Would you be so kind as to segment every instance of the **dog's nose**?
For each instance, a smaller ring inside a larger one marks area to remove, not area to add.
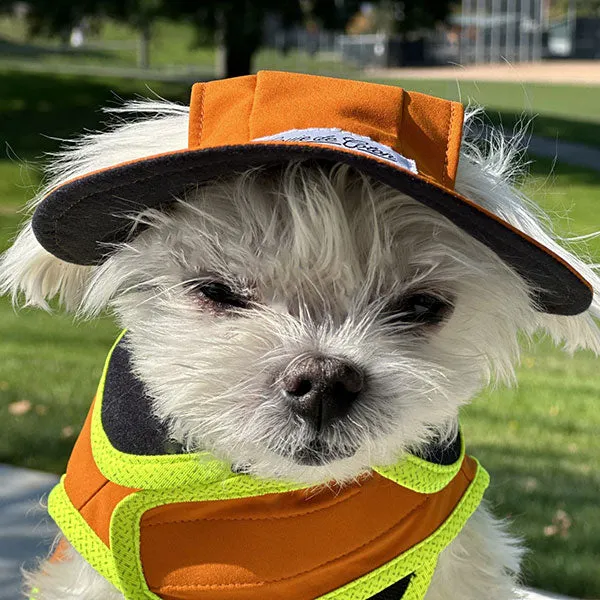
[[[312,355],[294,363],[284,374],[282,378],[282,386],[285,394],[290,402],[294,412],[309,422],[318,430],[323,430],[332,422],[347,415],[353,403],[356,399],[364,386],[364,374],[360,369],[347,360],[320,355]]]

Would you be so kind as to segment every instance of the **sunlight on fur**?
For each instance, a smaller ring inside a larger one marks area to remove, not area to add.
[[[48,309],[47,301],[56,296],[64,307],[82,318],[93,318],[108,307],[128,334],[135,370],[151,395],[155,414],[168,425],[171,437],[190,451],[207,450],[233,464],[243,464],[251,474],[309,484],[353,481],[373,465],[394,463],[406,450],[417,450],[433,438],[454,439],[460,408],[489,383],[512,384],[519,359],[518,335],[544,330],[569,352],[584,347],[600,353],[600,282],[597,266],[587,264],[554,236],[543,213],[512,186],[519,169],[518,144],[496,134],[487,141],[475,138],[477,111],[467,114],[465,138],[457,178],[456,189],[553,250],[580,271],[597,291],[591,310],[574,318],[539,313],[531,301],[533,289],[495,254],[434,211],[404,195],[340,165],[320,166],[297,163],[278,169],[251,169],[187,191],[169,212],[149,211],[132,217],[132,230],[142,231],[129,242],[110,248],[110,256],[101,266],[76,266],[56,259],[39,246],[28,223],[0,261],[0,292],[11,295],[14,303]],[[129,160],[187,147],[188,107],[160,102],[134,102],[114,112],[123,119],[108,133],[86,135],[52,160],[48,182],[31,204],[32,209],[50,189],[73,177]],[[507,600],[514,597],[514,580],[522,550],[485,509],[481,507],[458,538],[443,552],[427,600]],[[290,409],[281,390],[281,380],[293,365],[311,355],[335,356],[358,366],[365,375],[365,386],[347,416],[318,433]],[[39,588],[38,600],[117,598],[121,596],[72,550],[68,561],[44,564],[30,579],[30,587]],[[412,298],[433,298],[444,308],[436,322],[404,322],[401,314]],[[241,308],[226,308],[198,293],[198,286],[215,281],[243,300]],[[317,440],[327,460],[307,466],[294,458]]]

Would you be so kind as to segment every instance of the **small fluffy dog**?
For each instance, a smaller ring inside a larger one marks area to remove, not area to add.
[[[29,221],[0,263],[0,289],[16,302],[48,309],[47,300],[54,297],[79,317],[92,318],[109,307],[128,334],[128,345],[136,374],[152,399],[152,412],[168,430],[169,438],[189,452],[206,451],[254,476],[318,486],[333,481],[341,485],[357,482],[374,465],[388,465],[436,440],[449,441],[456,437],[459,410],[490,382],[514,383],[519,354],[518,335],[544,330],[569,351],[584,347],[600,353],[600,279],[595,268],[560,245],[546,218],[512,183],[519,170],[517,145],[494,133],[487,141],[479,139],[476,110],[466,113],[455,180],[455,191],[552,251],[588,281],[597,293],[587,310],[543,310],[538,300],[541,290],[490,247],[429,206],[343,160],[313,161],[297,155],[276,165],[223,168],[179,192],[166,208],[159,204],[130,211],[127,235],[101,243],[102,260],[76,261],[42,247]],[[48,183],[34,201],[34,208],[59,186],[120,164],[187,149],[189,108],[165,102],[137,101],[115,111],[121,120],[108,132],[83,136],[53,160]],[[509,600],[514,598],[522,545],[481,505],[452,543],[441,554],[425,600]],[[60,561],[44,562],[36,573],[27,574],[27,591],[38,600],[121,600],[125,597],[66,544]],[[339,387],[314,399],[311,390],[326,376]],[[155,192],[145,187],[138,192],[139,199]],[[366,150],[379,155],[382,142]]]

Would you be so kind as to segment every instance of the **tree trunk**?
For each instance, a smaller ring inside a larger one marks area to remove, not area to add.
[[[252,65],[252,58],[254,51],[249,51],[247,47],[241,46],[237,44],[228,44],[225,49],[225,77],[235,77],[250,74]]]
[[[224,63],[224,77],[235,77],[249,74],[252,69],[252,62],[253,56],[260,45],[262,32],[262,16],[259,11],[254,10],[250,1],[244,0],[243,2],[230,4],[221,14],[220,19],[222,30],[222,39],[225,56]]]
[[[150,67],[150,54],[151,32],[151,24],[149,20],[144,19],[140,24],[139,33],[138,62],[138,68],[147,69]]]

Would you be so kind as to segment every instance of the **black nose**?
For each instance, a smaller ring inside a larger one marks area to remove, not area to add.
[[[289,400],[294,412],[309,422],[318,430],[323,430],[332,422],[347,415],[353,403],[356,399],[364,386],[364,376],[360,369],[347,360],[319,355],[312,355],[294,363],[284,374],[281,381],[284,392]]]

